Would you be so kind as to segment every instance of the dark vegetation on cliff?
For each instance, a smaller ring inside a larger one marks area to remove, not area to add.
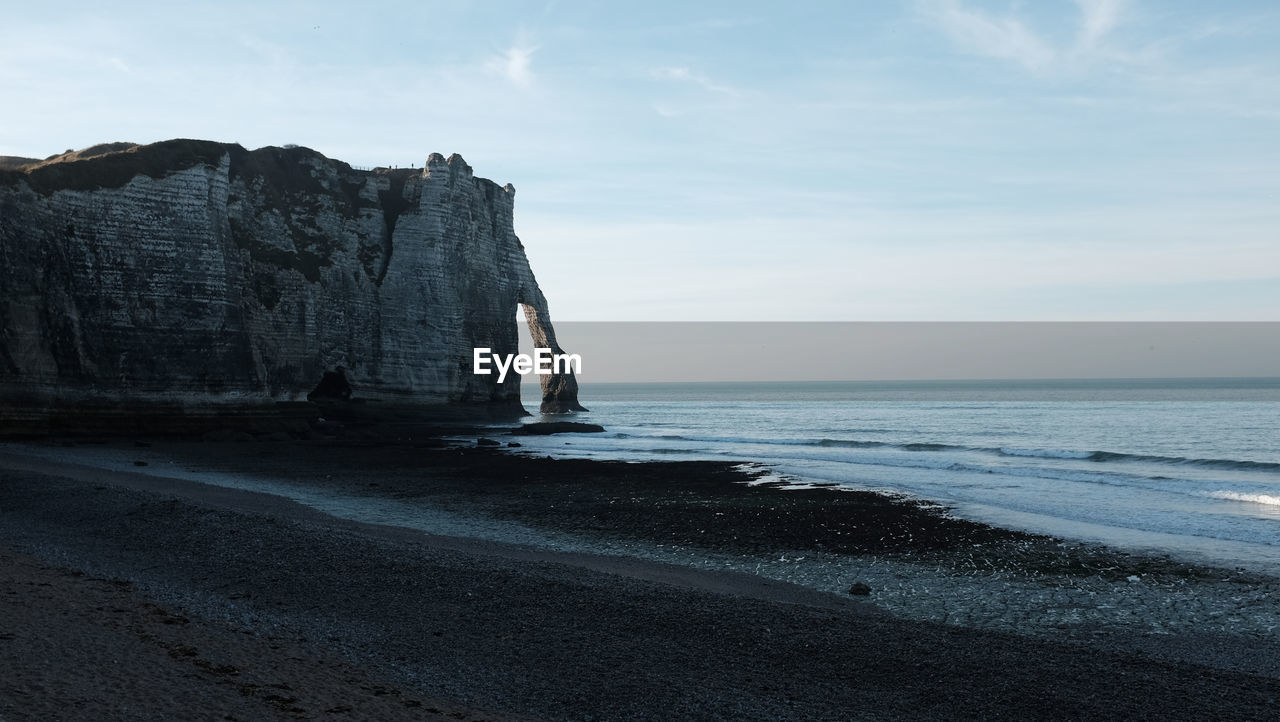
[[[126,151],[138,147],[138,144],[129,142],[115,142],[113,143],[103,143],[79,150],[68,149],[62,153],[52,155],[42,159],[12,156],[0,156],[0,169],[20,170],[25,171],[47,164],[87,159],[122,151]]]
[[[19,167],[0,172],[0,184],[13,185],[23,178],[35,192],[45,195],[60,190],[91,190],[122,187],[140,173],[155,179],[200,164],[216,164],[229,147],[239,147],[208,141],[178,139],[142,146],[130,143],[101,144],[81,151],[72,151]]]

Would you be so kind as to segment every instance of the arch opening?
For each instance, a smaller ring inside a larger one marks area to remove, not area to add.
[[[578,385],[572,369],[560,369],[550,374],[530,375],[528,383],[537,383],[541,400],[540,412],[544,414],[558,414],[588,411],[577,401]],[[544,308],[540,311],[535,305],[520,302],[517,311],[523,310],[524,328],[519,334],[519,352],[532,355],[537,348],[548,348],[553,355],[566,353],[556,341],[554,330]],[[527,387],[521,384],[522,398]],[[529,346],[525,347],[527,337]]]

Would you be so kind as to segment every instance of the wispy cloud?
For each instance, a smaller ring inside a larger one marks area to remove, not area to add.
[[[1073,42],[1068,45],[1055,44],[1013,14],[1000,15],[968,7],[962,0],[925,0],[919,5],[926,16],[934,22],[961,47],[972,53],[1014,62],[1032,71],[1091,63],[1102,53],[1105,40],[1123,19],[1126,0],[1075,0],[1079,15],[1079,25]]]
[[[528,87],[533,84],[535,78],[532,68],[532,57],[539,47],[522,41],[513,45],[499,56],[490,60],[486,67],[504,77],[513,84],[522,87]]]
[[[1083,17],[1077,44],[1078,48],[1085,51],[1093,49],[1119,24],[1125,5],[1124,0],[1076,0]]]
[[[705,75],[691,70],[686,67],[666,67],[653,70],[653,75],[658,78],[693,84],[713,93],[735,98],[742,94],[737,89],[714,81]]]
[[[720,17],[669,25],[664,25],[651,28],[657,32],[698,32],[730,30],[759,25],[763,22],[761,18],[755,17]]]
[[[1055,60],[1057,54],[1054,49],[1020,20],[1011,16],[999,17],[977,10],[970,9],[958,0],[935,0],[922,5],[927,15],[938,24],[956,42],[971,52],[996,58],[1010,60],[1030,69],[1039,69],[1047,66]]]

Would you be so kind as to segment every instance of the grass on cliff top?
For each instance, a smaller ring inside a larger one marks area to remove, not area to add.
[[[79,150],[69,149],[62,153],[52,155],[42,160],[35,160],[25,165],[21,170],[30,171],[37,168],[58,163],[71,162],[90,159],[121,152],[132,151],[140,147],[139,144],[128,142],[116,142],[112,143],[103,143]]]
[[[35,164],[42,163],[39,159],[30,158],[15,156],[0,156],[0,170],[7,170],[22,171]]]
[[[121,187],[141,173],[155,178],[199,164],[216,164],[226,152],[237,146],[209,141],[178,139],[147,145],[128,143],[107,143],[76,151],[70,151],[6,170],[0,177],[0,183],[13,184],[22,178],[37,192],[44,195],[60,190],[90,190]]]
[[[238,146],[209,141],[178,139],[142,146],[129,143],[109,143],[53,156],[15,172],[10,172],[5,180],[11,183],[23,177],[34,190],[44,195],[60,190],[90,190],[122,187],[140,173],[155,178],[200,164],[216,165],[225,153]]]
[[[156,179],[200,164],[216,166],[228,152],[245,171],[262,173],[275,182],[295,180],[303,182],[312,181],[308,170],[296,161],[301,155],[322,155],[311,149],[292,147],[267,147],[250,152],[237,144],[191,139],[174,139],[146,145],[125,142],[105,143],[76,151],[70,150],[41,160],[12,156],[0,157],[0,185],[12,185],[23,179],[37,192],[44,195],[60,190],[90,190],[122,187],[140,173]]]
[[[42,159],[13,156],[0,156],[0,169],[29,172],[51,164],[86,160],[120,152],[132,151],[140,147],[138,144],[129,142],[113,142],[100,144],[79,150],[68,149],[62,153],[52,155]]]

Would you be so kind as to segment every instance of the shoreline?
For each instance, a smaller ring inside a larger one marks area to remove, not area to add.
[[[22,465],[0,449],[4,480],[0,540],[34,553],[43,563],[133,582],[158,603],[260,635],[266,630],[314,628],[319,618],[296,590],[271,590],[252,561],[270,559],[276,574],[324,599],[332,616],[378,627],[380,637],[414,649],[411,620],[379,620],[354,599],[305,581],[315,573],[367,595],[403,606],[385,580],[360,569],[319,570],[285,540],[298,533],[322,548],[386,544],[392,557],[419,558],[424,553],[470,559],[450,572],[459,584],[481,584],[495,609],[539,608],[520,631],[561,616],[530,578],[551,573],[570,600],[591,598],[593,605],[626,603],[622,589],[643,586],[650,633],[674,622],[670,596],[694,594],[704,603],[756,606],[776,624],[821,613],[845,635],[879,624],[899,662],[931,664],[937,652],[896,646],[921,629],[948,639],[942,654],[969,660],[941,684],[977,684],[979,691],[958,713],[994,714],[993,704],[1034,706],[1029,686],[995,691],[993,679],[975,683],[977,653],[996,648],[992,669],[1024,668],[1020,685],[1052,684],[1053,665],[1009,662],[1028,644],[1049,657],[1105,672],[1121,662],[1152,671],[1145,684],[1156,684],[1174,669],[1196,669],[1195,684],[1180,672],[1170,676],[1192,686],[1242,684],[1273,700],[1280,690],[1276,637],[1247,615],[1275,616],[1275,580],[1071,544],[945,517],[934,508],[868,493],[790,490],[746,485],[750,477],[730,464],[686,462],[634,464],[544,459],[420,441],[354,441],[211,444],[156,442],[150,447],[103,446],[149,466],[111,472],[44,461]],[[303,485],[337,496],[395,502],[490,524],[485,528],[567,533],[581,544],[565,548],[482,538],[439,537],[417,530],[344,520],[266,494],[166,479],[156,459],[168,457],[183,465]],[[652,708],[650,684],[637,682],[626,713],[601,711],[599,700],[582,700],[566,715],[510,691],[497,696],[456,680],[457,685],[409,686],[410,692],[463,705],[538,716],[632,716]],[[350,629],[320,646],[400,684],[423,679],[420,662],[391,660],[350,638]],[[796,650],[796,658],[753,659],[800,693],[806,680],[826,690],[829,705],[850,695]],[[1186,623],[1156,627],[1117,620],[1119,613],[1081,617],[1079,598],[1100,606],[1109,596]],[[586,656],[621,645],[616,619],[602,619],[588,604],[571,625],[600,633],[571,647]],[[1075,680],[1099,700],[1079,714],[1093,717],[1138,701],[1130,689]],[[834,710],[811,700],[798,707],[778,706],[772,695],[750,695],[754,716],[830,716]],[[946,707],[903,705],[862,700],[884,714],[916,716]],[[132,548],[144,538],[175,534],[181,520],[189,527],[181,539],[152,549]],[[917,683],[909,676],[881,680],[880,692],[908,693]],[[954,606],[962,599],[1005,607],[1002,618]],[[510,640],[470,640],[473,654],[490,657]],[[854,664],[866,645],[824,657],[831,666]],[[209,564],[221,587],[193,573],[184,558]],[[236,530],[232,539],[191,538],[195,528]],[[1224,612],[1212,605],[1251,594],[1257,599]],[[726,652],[720,639],[692,642],[703,653]],[[865,598],[841,593],[855,580],[872,587]],[[498,570],[512,588],[494,587],[482,569]],[[520,667],[502,659],[486,661],[486,673]],[[747,669],[719,669],[717,679],[740,679]],[[236,551],[231,566],[206,545]],[[1161,693],[1193,706],[1177,687]],[[106,508],[127,508],[137,513],[103,517]],[[536,646],[555,657],[557,643],[545,640]],[[649,659],[633,663],[657,675]],[[374,554],[375,566],[392,563]]]

